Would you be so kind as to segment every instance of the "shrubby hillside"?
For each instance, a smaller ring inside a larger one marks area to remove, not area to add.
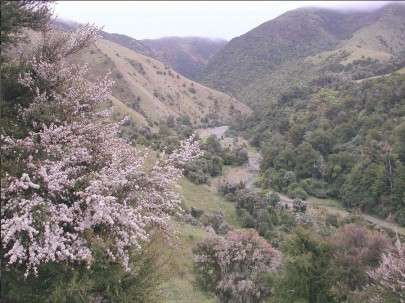
[[[250,105],[264,103],[277,97],[282,92],[295,85],[301,86],[311,83],[322,85],[338,82],[343,79],[356,80],[389,73],[405,66],[405,41],[404,37],[405,23],[405,5],[398,3],[392,3],[372,12],[346,12],[315,8],[301,8],[290,11],[253,29],[242,36],[233,39],[209,61],[207,67],[200,77],[201,82],[220,91],[226,92]]]
[[[403,74],[392,75],[364,81],[360,83],[347,82],[335,87],[315,87],[293,88],[283,94],[277,100],[257,109],[251,117],[242,123],[234,123],[234,127],[243,131],[253,145],[260,148],[263,158],[261,166],[263,172],[262,185],[288,194],[293,197],[305,198],[307,194],[322,198],[333,197],[341,200],[348,209],[359,208],[363,211],[370,212],[397,220],[400,225],[405,226],[405,198],[404,194],[405,182],[405,78]]]
[[[139,41],[123,35],[101,32],[101,37],[93,47],[83,49],[69,60],[83,64],[87,64],[91,67],[90,80],[94,80],[99,76],[110,71],[115,84],[111,93],[110,104],[114,104],[117,108],[115,115],[124,115],[129,114],[138,127],[147,126],[157,131],[157,126],[161,120],[165,120],[170,116],[178,117],[183,116],[188,116],[193,126],[222,125],[227,124],[237,113],[248,114],[252,111],[248,107],[229,95],[211,89],[187,78],[168,64],[147,56],[155,54],[150,49]],[[184,43],[188,49],[200,44],[200,49],[204,49],[204,39],[191,39],[189,43]],[[57,28],[63,30],[67,30],[72,27],[58,21]]]
[[[242,130],[252,144],[260,149],[263,157],[262,168],[262,186],[287,193],[292,197],[305,198],[309,195],[325,198],[337,198],[349,209],[356,208],[393,219],[403,225],[405,217],[403,137],[404,112],[405,22],[405,4],[391,3],[375,11],[337,11],[315,8],[302,8],[291,11],[261,25],[245,34],[230,41],[209,63],[201,79],[206,84],[231,94],[255,109],[254,114],[245,120],[242,116],[233,120],[234,130]]]
[[[178,117],[182,115],[187,115],[194,126],[205,124],[220,125],[225,123],[234,115],[238,113],[251,113],[249,108],[230,96],[194,82],[184,77],[167,65],[163,63],[135,52],[125,47],[101,38],[92,48],[85,49],[71,59],[81,63],[87,63],[92,69],[91,77],[95,78],[101,73],[107,73],[110,69],[115,83],[111,95],[111,103],[118,103],[134,113],[143,117],[151,127],[170,116]]]

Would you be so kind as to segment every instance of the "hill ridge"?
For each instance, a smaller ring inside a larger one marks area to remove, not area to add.
[[[247,104],[263,103],[282,90],[293,85],[301,85],[317,79],[326,73],[349,79],[354,72],[340,70],[336,72],[334,68],[341,69],[347,64],[357,59],[369,58],[383,62],[394,60],[400,61],[404,58],[405,38],[403,33],[405,29],[405,5],[393,3],[371,12],[342,12],[330,9],[316,8],[300,8],[287,12],[276,18],[262,24],[241,36],[233,39],[211,59],[199,79],[203,84],[233,95]],[[311,63],[307,58],[321,55],[326,52],[331,52],[328,59],[324,58],[318,62],[313,59]],[[366,72],[371,73],[377,67],[370,65]],[[398,69],[402,67],[400,62],[394,62]],[[384,42],[388,46],[384,49],[380,48]],[[345,58],[347,63],[342,64]],[[355,80],[361,76],[357,75]]]

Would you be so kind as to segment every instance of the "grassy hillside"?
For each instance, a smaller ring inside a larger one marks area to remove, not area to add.
[[[102,38],[109,41],[116,43],[134,51],[142,54],[149,57],[154,57],[154,53],[153,50],[148,47],[140,41],[128,36],[121,34],[113,33],[109,33],[102,31],[101,34]]]
[[[403,67],[405,63],[405,46],[403,33],[405,29],[405,4],[393,3],[373,12],[341,12],[325,9],[303,8],[290,11],[273,20],[267,22],[239,37],[232,40],[215,56],[210,60],[200,79],[202,83],[235,96],[247,104],[262,103],[274,98],[281,92],[294,85],[304,85],[312,82],[323,85],[338,78],[343,78],[356,80],[389,72]]]
[[[156,126],[160,120],[165,119],[169,116],[178,117],[184,115],[189,116],[193,125],[198,127],[202,123],[213,122],[223,124],[229,123],[233,115],[240,113],[248,114],[252,111],[233,97],[211,89],[186,78],[188,74],[192,78],[196,76],[209,60],[226,42],[225,40],[211,40],[203,38],[168,38],[139,41],[133,38],[119,34],[112,34],[101,31],[101,39],[97,42],[96,46],[82,51],[71,58],[73,62],[89,65],[91,69],[90,80],[106,74],[110,70],[115,81],[110,102],[117,106],[114,117],[118,119],[127,112],[138,126],[149,126],[157,130]],[[75,24],[59,21],[54,21],[54,26],[61,31],[69,31]]]
[[[176,117],[183,115],[189,116],[192,123],[197,126],[203,121],[216,119],[224,123],[237,113],[251,113],[250,109],[235,99],[223,93],[216,91],[187,79],[165,64],[107,40],[100,39],[93,48],[84,50],[74,56],[73,61],[90,64],[91,72],[90,78],[95,78],[106,73],[110,70],[115,83],[113,87],[111,101],[122,110],[113,114],[118,118],[127,112],[137,122],[138,126],[147,125],[153,126],[170,115]]]
[[[133,51],[160,61],[168,65],[184,76],[192,80],[196,80],[211,58],[222,48],[226,45],[228,41],[221,39],[213,39],[198,37],[165,37],[158,39],[149,39],[139,40],[122,34],[102,32],[100,32],[102,38],[125,47]],[[54,20],[53,25],[58,29],[64,31],[69,31],[75,24],[74,22],[58,20]]]

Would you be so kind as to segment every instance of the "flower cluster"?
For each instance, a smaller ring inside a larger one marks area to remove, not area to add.
[[[90,45],[95,42],[98,37],[98,29],[91,26],[84,26],[68,34],[54,31],[45,32],[43,44],[39,45],[32,58],[28,59],[31,68],[29,72],[22,74],[19,79],[19,83],[29,88],[33,92],[34,96],[29,108],[24,110],[25,117],[35,119],[35,113],[44,106],[54,110],[53,116],[55,124],[64,121],[69,121],[76,117],[82,117],[86,114],[94,115],[94,108],[99,104],[104,101],[110,90],[113,84],[108,74],[102,79],[98,79],[94,83],[90,82],[85,78],[89,70],[87,65],[82,66],[70,64],[66,61],[66,56],[73,54],[81,49]]]
[[[214,293],[221,298],[226,298],[232,302],[265,302],[267,297],[271,294],[271,285],[268,284],[269,278],[276,273],[281,264],[281,254],[263,239],[253,230],[231,231],[222,239],[217,236],[211,236],[200,242],[192,249],[196,256],[194,262],[194,267],[196,274],[197,283],[205,290]]]
[[[107,77],[90,84],[85,78],[87,68],[68,64],[64,57],[93,42],[97,35],[97,30],[85,27],[69,35],[48,33],[30,65],[31,70],[20,77],[20,83],[30,88],[34,93],[30,106],[21,112],[20,118],[37,127],[24,138],[16,139],[9,135],[2,135],[2,152],[5,157],[14,162],[15,170],[6,171],[1,183],[2,191],[1,219],[2,253],[10,265],[16,263],[27,265],[26,276],[33,270],[35,274],[40,263],[65,261],[74,262],[92,262],[92,245],[101,244],[112,260],[119,262],[128,270],[129,252],[131,248],[140,249],[153,229],[159,229],[166,233],[172,233],[167,217],[170,212],[178,209],[180,199],[174,187],[176,180],[182,176],[182,171],[178,166],[199,156],[201,152],[193,137],[183,142],[180,148],[168,157],[162,155],[151,169],[146,169],[145,165],[148,155],[137,150],[118,137],[118,124],[102,123],[96,119],[103,115],[95,113],[96,108],[106,97],[112,84]],[[41,120],[38,115],[44,107],[51,108],[51,116]]]
[[[382,259],[379,267],[372,271],[368,272],[368,275],[380,286],[399,295],[400,302],[405,302],[405,246],[401,242],[397,234],[397,240],[395,244],[395,249],[391,252],[386,253],[388,254],[383,254]]]

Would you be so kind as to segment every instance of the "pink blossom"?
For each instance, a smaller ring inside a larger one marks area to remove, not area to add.
[[[382,287],[391,291],[398,293],[400,298],[400,302],[405,302],[405,246],[401,242],[397,234],[397,240],[395,243],[395,249],[382,256],[382,260],[379,267],[372,271],[368,272],[368,274],[376,283],[380,287]]]
[[[74,262],[92,262],[92,241],[103,241],[106,252],[112,260],[119,262],[128,270],[129,252],[130,247],[140,250],[152,230],[160,229],[169,236],[173,231],[168,219],[169,214],[179,209],[180,198],[175,189],[175,183],[182,175],[180,165],[199,156],[201,152],[193,137],[181,143],[181,148],[167,157],[161,157],[149,171],[145,167],[146,153],[142,153],[117,136],[119,124],[104,124],[96,120],[107,115],[108,111],[96,113],[96,107],[106,98],[112,85],[107,76],[92,83],[86,80],[87,67],[68,64],[64,57],[94,42],[97,36],[97,30],[91,27],[84,27],[71,34],[46,33],[43,45],[39,46],[35,56],[30,60],[31,71],[21,75],[19,82],[34,91],[33,103],[25,110],[21,111],[20,119],[25,119],[27,124],[36,125],[36,121],[29,121],[41,106],[50,106],[59,109],[53,113],[55,118],[52,123],[37,124],[36,131],[32,131],[24,139],[16,139],[7,135],[2,136],[2,151],[6,156],[17,153],[20,175],[7,174],[1,183],[2,194],[1,223],[2,247],[8,264],[23,263],[27,267],[26,276],[32,271],[36,273],[40,263],[65,261]]]

